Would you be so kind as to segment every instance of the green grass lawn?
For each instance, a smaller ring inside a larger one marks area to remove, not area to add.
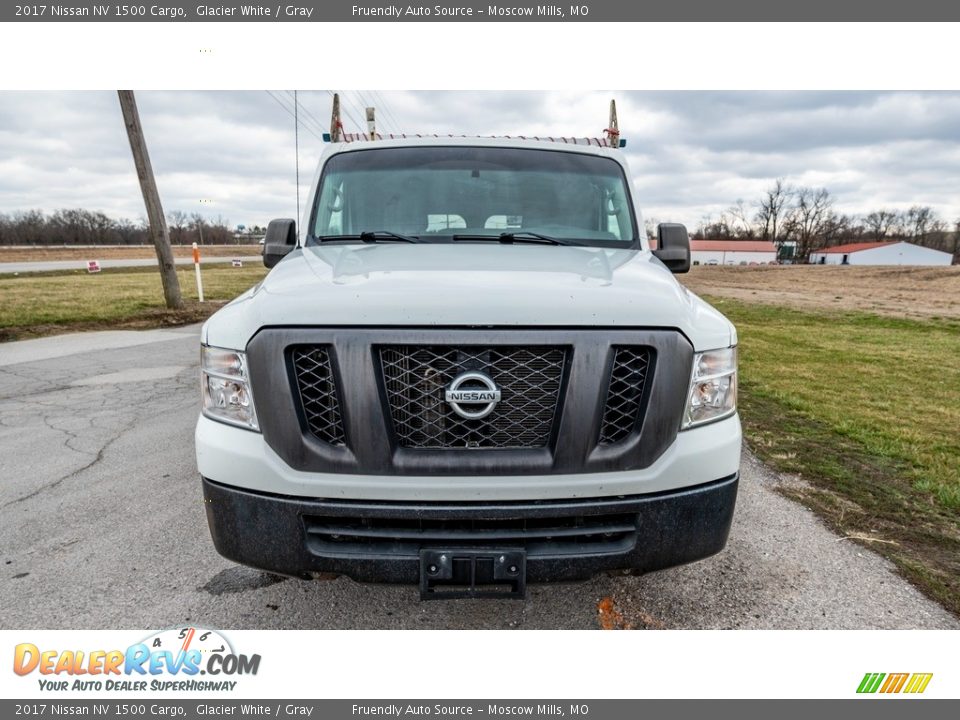
[[[911,321],[858,313],[818,313],[716,299],[710,300],[737,324],[740,339],[741,411],[747,442],[757,455],[777,469],[801,475],[809,486],[786,486],[783,491],[815,509],[834,529],[891,558],[907,577],[954,612],[960,614],[960,325],[955,321]]]
[[[88,274],[84,271],[68,271],[42,274],[0,275],[0,339],[8,340],[76,329],[127,327],[184,323],[200,320],[214,311],[224,302],[240,294],[265,276],[265,269],[256,257],[237,269],[229,265],[205,266],[202,271],[206,304],[199,304],[192,265],[178,271],[182,293],[188,305],[180,312],[165,311],[160,276],[156,268],[130,268],[105,270],[97,274]]]

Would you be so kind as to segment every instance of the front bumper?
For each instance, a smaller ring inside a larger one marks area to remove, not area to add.
[[[254,492],[203,479],[206,512],[215,546],[220,554],[234,561],[276,573],[308,578],[317,573],[343,574],[361,582],[418,583],[420,574],[419,549],[427,548],[523,549],[526,553],[526,577],[529,582],[581,581],[601,571],[624,570],[646,572],[695,561],[719,552],[724,547],[732,521],[739,479],[736,474],[706,484],[644,495],[562,500],[508,502],[388,502],[320,500]]]
[[[647,495],[702,485],[739,472],[742,435],[739,416],[735,416],[678,433],[670,447],[650,466],[638,469],[606,472],[549,473],[534,475],[517,475],[506,472],[483,474],[379,475],[327,472],[307,472],[293,468],[277,455],[260,434],[212,420],[204,416],[199,417],[195,435],[198,470],[203,477],[256,493],[295,497],[419,503],[424,500],[458,502],[493,502],[559,500]]]

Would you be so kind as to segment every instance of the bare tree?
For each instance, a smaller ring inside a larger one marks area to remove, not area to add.
[[[827,247],[840,244],[844,242],[848,242],[858,237],[862,233],[862,228],[858,227],[855,218],[845,214],[838,214],[832,211],[828,215],[823,230],[823,240],[822,247]]]
[[[899,220],[899,213],[894,210],[883,209],[872,212],[865,216],[864,222],[872,238],[878,242],[884,240],[891,232],[895,230]]]
[[[156,251],[167,308],[175,309],[184,306],[167,227],[141,125],[133,90],[119,90],[118,95],[130,145],[149,220],[150,234]]]
[[[742,199],[738,199],[735,204],[728,209],[728,211],[732,219],[730,224],[732,232],[738,237],[746,239],[752,239],[755,234],[754,225],[749,221],[748,212]]]
[[[794,191],[795,202],[788,210],[783,222],[784,235],[797,242],[795,256],[800,262],[807,262],[812,251],[823,246],[827,232],[835,227],[835,219],[832,207],[833,201],[828,191],[824,188],[800,187]]]
[[[205,221],[201,213],[193,213],[190,218],[192,223],[196,228],[198,235],[198,244],[202,245],[204,242],[203,230]]]
[[[730,225],[728,216],[722,212],[719,219],[711,222],[708,216],[705,223],[701,227],[699,231],[701,235],[704,239],[714,239],[725,240],[735,237],[735,233]]]
[[[758,206],[757,220],[762,227],[762,237],[776,244],[781,240],[782,224],[794,194],[794,189],[786,183],[784,179],[778,178],[773,185],[765,193]]]
[[[183,245],[184,232],[189,220],[189,216],[183,210],[175,210],[168,213],[168,220],[172,230],[172,234],[178,245]]]
[[[946,228],[931,206],[924,206],[914,205],[903,214],[904,234],[920,244],[927,244],[928,236],[934,233],[941,232]]]
[[[38,210],[16,211],[8,214],[0,213],[0,245],[30,244],[35,245],[68,245],[75,246],[97,244],[142,245],[151,241],[148,220],[142,216],[136,220],[125,218],[114,219],[101,212],[72,208],[60,208],[47,215]],[[203,238],[206,244],[237,244],[236,239],[227,219],[221,216],[212,222],[203,222]],[[175,211],[170,213],[169,232],[176,240],[180,234],[185,242],[189,240],[192,220],[185,213]],[[250,236],[263,235],[264,229],[253,226],[257,233]]]
[[[122,244],[130,245],[139,244],[144,230],[142,226],[127,218],[122,218],[115,223],[115,230]]]

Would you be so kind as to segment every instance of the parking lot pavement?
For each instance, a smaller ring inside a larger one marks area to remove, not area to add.
[[[198,327],[140,333],[89,334],[0,346],[0,628],[164,628],[184,621],[219,628],[591,628],[598,626],[668,628],[960,628],[959,621],[898,577],[884,559],[831,533],[810,513],[773,491],[780,479],[749,456],[745,457],[738,506],[729,545],[722,554],[699,563],[642,577],[600,577],[582,584],[532,587],[527,601],[452,601],[420,603],[416,588],[360,585],[344,578],[311,582],[278,578],[219,558],[209,539],[195,464],[192,435],[198,408]]]

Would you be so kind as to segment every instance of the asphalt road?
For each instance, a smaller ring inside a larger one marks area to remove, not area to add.
[[[87,260],[61,260],[55,261],[5,262],[0,263],[0,275],[36,272],[45,272],[65,270],[87,270]],[[107,259],[99,260],[100,268],[148,267],[159,264],[156,258],[139,258],[135,259]],[[228,263],[232,261],[233,257],[223,257],[211,256],[201,258],[201,264],[218,263]],[[261,259],[257,256],[237,255],[242,261],[259,263]],[[180,265],[193,265],[193,258],[175,258],[175,264]],[[96,259],[95,252],[91,254],[91,259]]]
[[[746,456],[735,522],[726,551],[696,564],[641,577],[600,577],[582,584],[533,587],[527,601],[455,601],[420,603],[415,588],[360,585],[344,578],[328,581],[283,580],[227,562],[215,553],[208,535],[194,460],[192,434],[198,408],[198,329],[100,333],[0,344],[0,628],[161,628],[187,622],[222,628],[595,628],[601,625],[682,628],[960,628],[959,621],[904,582],[884,559],[831,533],[811,514],[773,491],[780,479]]]

